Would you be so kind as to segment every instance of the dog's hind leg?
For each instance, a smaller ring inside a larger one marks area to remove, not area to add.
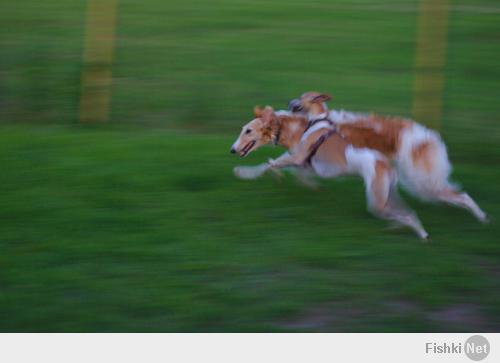
[[[426,233],[418,217],[415,212],[410,209],[398,193],[397,179],[394,177],[392,181],[388,199],[386,204],[385,210],[392,214],[392,218],[391,219],[393,222],[392,228],[395,228],[407,226],[411,226],[412,229],[416,230],[421,237],[425,238]]]
[[[395,174],[389,163],[385,160],[376,160],[374,168],[375,172],[371,181],[365,177],[365,182],[367,186],[367,195],[369,203],[369,209],[376,215],[380,217],[397,223],[398,224],[409,227],[414,230],[419,237],[424,240],[428,239],[428,234],[423,227],[420,221],[414,212],[406,206],[397,193],[396,178]]]
[[[399,202],[396,207],[393,205],[391,199],[389,199],[386,206],[381,210],[380,209],[379,215],[384,218],[392,221],[398,226],[405,226],[409,227],[414,230],[419,237],[424,240],[428,240],[429,236],[425,230],[421,222],[415,213],[411,209],[403,207]]]
[[[429,236],[414,213],[395,197],[396,175],[388,160],[378,153],[368,149],[360,149],[351,147],[346,150],[346,160],[350,169],[363,177],[365,184],[368,210],[377,216],[400,224],[412,228],[420,238],[427,239]]]
[[[485,223],[489,221],[487,215],[467,193],[459,191],[449,180],[451,169],[451,164],[449,160],[445,144],[436,132],[425,128],[418,124],[404,134],[401,148],[398,158],[398,168],[402,178],[403,184],[409,192],[424,200],[439,201],[465,209],[472,213],[479,221]]]
[[[441,201],[450,204],[467,210],[473,214],[480,222],[485,223],[489,222],[488,216],[467,193],[457,191],[451,188],[445,188],[437,194],[437,198]]]

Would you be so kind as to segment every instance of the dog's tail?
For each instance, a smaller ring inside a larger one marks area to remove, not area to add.
[[[419,198],[426,200],[431,200],[436,198],[442,190],[446,189],[457,190],[457,186],[449,181],[449,177],[452,169],[448,157],[446,147],[438,133],[423,126],[418,124],[414,124],[403,131],[396,162],[400,180],[404,188]]]

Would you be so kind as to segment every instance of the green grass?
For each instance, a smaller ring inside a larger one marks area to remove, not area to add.
[[[409,230],[386,231],[386,223],[366,213],[362,182],[354,177],[322,182],[321,191],[306,190],[289,177],[279,180],[269,176],[250,183],[233,178],[232,167],[259,163],[281,151],[277,149],[258,150],[243,161],[228,152],[242,124],[250,119],[253,104],[271,104],[279,108],[305,90],[316,89],[333,93],[333,107],[406,115],[411,111],[417,1],[410,1],[261,1],[227,0],[205,1],[120,0],[111,123],[103,127],[80,127],[77,123],[85,1],[77,0],[24,1],[20,3],[0,3],[0,188],[0,331],[498,331],[500,324],[500,233],[498,221],[483,227],[464,211],[440,205],[424,204],[405,196],[418,213],[434,241],[423,245]],[[443,132],[454,167],[454,176],[492,217],[500,218],[500,110],[498,81],[500,76],[500,12],[495,1],[454,1],[450,17]]]
[[[464,305],[477,310],[480,328],[498,327],[498,257],[500,252],[498,224],[482,226],[466,213],[449,207],[414,204],[434,239],[431,244],[422,244],[410,231],[385,231],[385,224],[365,212],[362,182],[354,178],[326,182],[321,192],[306,191],[289,178],[279,181],[269,176],[254,182],[237,181],[231,174],[231,167],[240,161],[226,151],[232,138],[146,130],[142,131],[69,128],[35,128],[3,127],[0,134],[0,155],[3,168],[0,199],[1,211],[0,299],[1,331],[276,331],[301,330],[301,315],[326,310],[329,315],[309,329],[341,331],[472,330],[479,325],[441,324],[431,319],[433,311]],[[457,175],[486,210],[498,216],[499,197],[498,172],[483,163],[457,163]],[[411,313],[391,309],[392,304],[411,304]],[[249,162],[259,162],[269,151],[250,155]]]

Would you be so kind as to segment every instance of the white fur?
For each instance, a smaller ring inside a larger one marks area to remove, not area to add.
[[[351,111],[339,110],[332,110],[329,112],[329,116],[330,120],[334,122],[339,124],[348,123],[354,122],[364,118],[368,118],[368,114],[349,112]]]
[[[277,110],[279,111],[275,111],[275,115],[280,116],[291,116],[294,114],[290,111],[286,110]]]
[[[261,176],[270,169],[269,164],[266,163],[255,166],[238,166],[233,169],[234,175],[241,179],[255,179]]]
[[[434,199],[438,194],[446,188],[456,189],[448,180],[451,172],[451,165],[449,161],[445,144],[441,139],[438,133],[423,126],[415,123],[402,132],[400,140],[400,146],[396,158],[396,163],[400,179],[404,187],[413,194],[425,200]],[[430,143],[432,146],[432,167],[430,172],[422,169],[419,165],[414,163],[411,152],[424,143]]]
[[[345,169],[340,166],[333,164],[321,161],[314,157],[311,161],[312,168],[317,175],[323,178],[333,178],[348,173]]]
[[[345,152],[346,160],[349,168],[351,172],[355,172],[360,174],[363,178],[368,180],[372,180],[375,174],[375,164],[378,156],[376,151],[366,148],[358,148],[348,145]]]
[[[310,122],[314,122],[316,120],[329,118],[329,113],[327,112],[322,113],[317,115],[314,115],[310,113],[308,115],[308,121]]]
[[[332,129],[333,127],[327,120],[318,122],[312,126],[302,135],[301,140],[305,140],[313,133],[321,129]]]
[[[240,142],[240,137],[238,137],[238,138],[233,144],[231,148],[232,149],[236,150],[237,148],[238,150],[241,140]]]
[[[367,148],[356,148],[351,145],[348,145],[345,152],[347,164],[351,172],[361,175],[365,183],[366,194],[368,201],[368,205],[370,208],[374,205],[373,194],[371,191],[372,186],[376,173],[375,168],[377,159],[378,160],[384,157],[377,152]],[[384,184],[386,184],[386,189],[382,195],[388,195],[390,183],[388,179]]]

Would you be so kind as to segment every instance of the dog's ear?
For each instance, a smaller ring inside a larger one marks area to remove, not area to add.
[[[258,118],[262,117],[263,113],[264,113],[264,109],[260,108],[260,106],[256,105],[254,108],[254,114],[256,118]]]
[[[265,106],[264,110],[264,114],[272,114],[274,111],[272,107],[268,105],[266,106]]]
[[[268,105],[268,106],[265,107],[262,114],[263,119],[265,119],[267,120],[271,118],[274,113],[274,111],[272,107]]]
[[[274,118],[274,111],[272,107],[270,106],[266,106],[263,111],[262,114],[262,119],[264,123],[264,124],[269,125],[271,124]]]
[[[321,94],[313,98],[312,103],[319,103],[326,102],[332,99],[332,97],[330,95],[326,94]]]

